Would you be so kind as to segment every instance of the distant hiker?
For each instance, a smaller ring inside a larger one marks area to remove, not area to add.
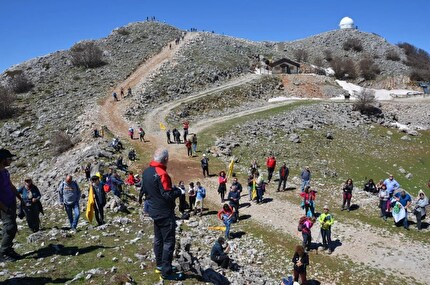
[[[120,91],[121,98],[124,98],[124,88],[122,87],[121,86]]]
[[[239,184],[237,177],[233,177],[232,185],[230,186],[235,186],[237,190],[239,193],[240,195],[243,189],[242,185],[241,184],[240,182]]]
[[[84,170],[87,182],[88,181],[89,181],[91,177],[91,163],[87,163],[85,166]]]
[[[208,171],[209,163],[209,159],[206,155],[206,154],[201,155],[203,156],[201,160],[201,167],[203,172],[203,176],[205,177],[208,176],[209,178],[209,169]]]
[[[229,201],[229,205],[234,208],[237,222],[239,219],[239,213],[240,197],[240,193],[235,185],[232,185],[228,194],[227,199]]]
[[[310,185],[306,186],[304,192],[301,192],[300,195],[301,196],[303,200],[301,204],[302,209],[306,210],[305,211],[305,215],[309,217],[314,217],[315,215],[315,207],[316,191],[311,189]]]
[[[137,159],[136,152],[134,149],[131,149],[128,153],[128,159],[131,161],[135,161]]]
[[[384,179],[384,184],[385,184],[390,195],[390,198],[394,196],[393,195],[394,191],[400,188],[400,184],[395,180],[392,174],[391,174],[388,176],[390,177],[385,180]]]
[[[410,195],[406,193],[406,191],[402,189],[402,190],[394,195],[395,198],[397,202],[399,202],[404,209],[405,211],[405,216],[403,220],[403,227],[408,230],[409,230],[408,217],[407,212],[408,214],[408,209],[412,202],[411,196]]]
[[[132,96],[132,90],[130,86],[128,89],[127,96],[128,98],[128,96]]]
[[[305,186],[306,186],[310,184],[311,177],[311,173],[309,168],[307,165],[302,171],[300,176],[302,181],[301,190],[303,193]]]
[[[307,284],[306,271],[306,269],[309,264],[309,257],[307,253],[305,251],[303,246],[297,245],[295,251],[292,261],[294,265],[293,267],[293,271],[294,281],[298,282],[300,276],[301,282],[301,284]]]
[[[166,132],[167,139],[167,143],[170,144],[171,142],[171,132],[169,128]]]
[[[192,142],[193,154],[196,155],[197,155],[197,138],[196,134],[193,134],[192,138]]]
[[[256,203],[258,204],[262,204],[263,202],[263,197],[265,190],[266,183],[265,182],[262,175],[257,171],[254,174],[255,183],[256,191]]]
[[[216,263],[223,268],[227,269],[228,268],[232,266],[232,261],[227,254],[230,250],[230,246],[227,242],[227,244],[225,248],[223,246],[225,243],[225,238],[221,237],[219,237],[215,242],[211,250],[210,259]]]
[[[417,223],[417,229],[420,230],[422,229],[422,220],[425,218],[426,214],[426,207],[429,203],[429,201],[425,194],[422,190],[419,190],[417,200],[416,198],[414,210],[413,212],[416,217]]]
[[[20,187],[18,191],[22,198],[21,208],[26,217],[27,223],[31,231],[35,232],[39,231],[40,227],[40,222],[39,213],[43,212],[41,203],[40,202],[41,194],[37,186],[33,184],[32,179],[27,177],[24,181],[24,186]]]
[[[74,181],[72,175],[67,175],[64,181],[60,183],[60,185],[58,189],[59,197],[60,204],[64,206],[72,231],[76,231],[77,226],[80,215],[79,203],[81,196],[81,192],[79,186],[76,181]]]
[[[94,199],[95,203],[94,207],[95,217],[97,222],[99,226],[104,224],[105,223],[104,218],[104,207],[106,204],[106,194],[103,188],[103,183],[100,182],[100,178],[97,176],[92,176],[91,179],[91,185],[93,188]]]
[[[112,95],[114,99],[114,101],[119,101],[118,98],[117,93],[115,92],[113,92]]]
[[[218,187],[218,194],[220,195],[221,199],[221,203],[223,203],[225,199],[225,194],[227,190],[227,189],[226,185],[227,181],[226,173],[223,171],[222,170],[219,174],[218,179],[219,186]]]
[[[250,166],[249,171],[251,175],[254,175],[255,172],[258,171],[259,166],[256,160],[253,160],[253,161]]]
[[[178,144],[180,143],[180,133],[175,127],[172,132],[175,143]]]
[[[187,208],[186,195],[186,190],[185,186],[184,181],[179,181],[178,186],[178,187],[181,191],[181,195],[179,198],[179,211],[183,216]]]
[[[378,190],[373,180],[374,179],[369,179],[369,180],[364,186],[364,191],[369,192],[375,194],[379,193],[378,192]]]
[[[183,121],[183,131],[184,131],[183,135],[184,141],[186,141],[188,133],[189,127],[189,122],[187,121]]]
[[[189,197],[189,203],[190,211],[193,211],[193,206],[195,205],[196,197],[196,188],[194,184],[194,182],[190,182],[189,185],[188,195]]]
[[[285,161],[281,167],[280,166],[279,173],[279,181],[278,185],[277,192],[279,192],[281,188],[281,184],[282,186],[282,191],[285,191],[286,189],[286,184],[289,174],[289,168],[287,167]]]
[[[124,185],[125,184],[123,180],[120,177],[116,170],[112,170],[112,174],[108,177],[107,182],[110,186],[112,193],[116,196],[120,198],[122,193],[122,185]]]
[[[145,137],[144,139],[145,133],[145,132],[142,127],[139,127],[138,134],[139,132],[139,138],[141,142],[145,142]]]
[[[119,170],[126,171],[127,171],[127,165],[125,165],[123,161],[123,158],[120,154],[116,160],[116,166]]]
[[[307,217],[305,216],[301,218],[299,222],[299,228],[301,223],[302,225],[301,229],[303,241],[302,244],[306,251],[309,251],[311,247],[311,239],[312,241],[311,229],[316,220],[314,217]]]
[[[117,151],[121,151],[119,150],[123,149],[123,146],[121,142],[120,142],[118,137],[117,137],[113,138],[113,139],[111,143],[111,146]]]
[[[192,157],[192,144],[190,139],[189,139],[185,141],[185,146],[187,150],[187,153],[188,157]]]
[[[250,174],[249,176],[248,174],[247,185],[249,197],[249,201],[252,201],[253,199],[253,190],[255,182],[254,178],[254,174]]]
[[[0,250],[0,261],[14,261],[23,257],[13,250],[13,241],[17,233],[16,212],[16,197],[22,202],[22,199],[17,190],[10,179],[10,175],[6,167],[10,166],[14,156],[9,150],[2,148],[0,151],[0,214],[2,222],[2,234]]]
[[[156,262],[156,271],[161,273],[161,280],[181,280],[184,278],[182,273],[174,272],[172,267],[173,253],[175,249],[175,231],[176,225],[175,214],[176,198],[181,197],[181,190],[172,184],[171,179],[166,170],[169,159],[169,155],[167,149],[159,149],[156,150],[148,168],[144,170],[142,177],[142,186],[141,190],[146,196],[149,201],[149,214],[153,221],[154,227],[154,238],[153,243]]]
[[[134,129],[131,127],[129,127],[128,132],[129,136],[133,141],[134,137]]]
[[[270,183],[272,178],[272,176],[276,166],[276,160],[275,156],[271,153],[267,159],[266,158],[266,163],[268,174],[268,183]]]
[[[171,42],[169,45],[169,48],[171,51],[172,47]]]
[[[232,207],[227,204],[224,204],[222,208],[217,214],[218,218],[223,222],[226,228],[225,235],[225,239],[227,239],[231,238],[230,233],[231,222],[232,224],[234,221],[234,211]]]
[[[345,210],[345,205],[346,203],[346,208],[349,213],[350,209],[350,204],[352,196],[353,187],[353,183],[352,179],[349,178],[342,187],[343,195],[342,211]]]
[[[203,187],[199,181],[197,181],[196,184],[197,189],[196,190],[196,194],[195,211],[196,213],[199,212],[199,216],[202,216],[203,210],[204,200],[206,196],[206,189]]]
[[[332,250],[331,231],[331,227],[334,222],[333,215],[329,213],[329,208],[326,204],[323,209],[323,213],[318,217],[318,220],[321,226],[320,230],[322,238],[324,250],[328,249],[328,254],[332,253],[333,248]]]
[[[387,189],[385,184],[382,184],[378,194],[379,199],[380,215],[384,220],[385,222],[387,219],[387,207],[389,208],[391,206],[387,206],[387,202],[389,203],[389,193]]]

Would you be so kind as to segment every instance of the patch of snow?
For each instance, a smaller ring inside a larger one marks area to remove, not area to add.
[[[287,101],[308,100],[323,100],[319,98],[308,98],[294,97],[295,96],[290,97],[280,96],[278,97],[271,98],[267,101],[270,103],[280,102]]]
[[[421,92],[418,92],[414,90],[398,89],[389,90],[383,89],[369,89],[374,91],[375,93],[375,99],[378,100],[393,100],[393,98],[398,97],[404,97],[408,95],[414,95],[421,94]],[[355,84],[340,80],[336,80],[337,83],[345,90],[351,95],[351,98],[355,97],[357,92],[358,93],[360,92],[364,89],[362,87]]]

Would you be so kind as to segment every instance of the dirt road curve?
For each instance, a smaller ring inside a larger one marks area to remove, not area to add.
[[[400,229],[398,234],[391,235],[384,231],[354,221],[354,224],[345,224],[338,222],[333,226],[334,238],[340,237],[342,245],[334,251],[333,256],[346,256],[356,263],[361,263],[409,277],[414,277],[420,282],[430,284],[430,270],[422,270],[421,265],[428,267],[430,263],[430,254],[422,254],[429,251],[429,245],[411,242],[404,236],[408,235]],[[144,146],[154,148],[161,146],[166,146],[170,154],[169,168],[176,183],[179,178],[185,181],[201,177],[199,159],[191,159],[186,156],[186,151],[184,145],[167,144],[164,132],[159,130],[159,122],[165,122],[165,118],[170,110],[183,103],[210,95],[214,92],[233,87],[253,80],[257,75],[248,75],[215,88],[198,93],[183,99],[167,103],[151,111],[145,118],[145,130],[150,141]],[[261,205],[255,205],[242,209],[240,213],[251,215],[253,219],[260,223],[280,229],[295,237],[296,233],[296,222],[302,214],[302,210],[298,206],[279,199],[281,194],[274,192],[274,186],[270,185],[266,198],[273,198],[272,202]],[[116,135],[125,140],[127,135],[127,130],[130,125],[136,126],[136,122],[128,122],[123,115],[123,110],[127,110],[127,105],[132,100],[122,100],[114,103],[109,93],[100,110],[100,122],[105,125]],[[140,85],[164,63],[169,61],[185,42],[193,38],[195,34],[187,34],[184,41],[177,45],[172,45],[173,49],[165,48],[158,54],[143,64],[125,81],[116,88]],[[283,103],[271,104],[256,109],[248,110],[235,114],[199,122],[190,128],[192,132],[199,132],[207,127],[235,117],[243,116],[289,103],[284,101]],[[216,204],[220,202],[215,190],[216,184],[216,178],[203,180],[210,190],[207,198]],[[133,142],[134,147],[143,147],[137,142]]]

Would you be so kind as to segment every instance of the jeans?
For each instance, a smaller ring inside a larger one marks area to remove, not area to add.
[[[156,259],[156,266],[162,268],[161,272],[163,276],[167,276],[172,274],[172,268],[173,252],[175,248],[175,232],[176,224],[175,217],[174,216],[156,220],[154,220],[154,242],[153,246],[154,252]]]
[[[386,217],[387,203],[387,201],[381,200],[380,201],[380,207],[381,215],[382,217]]]
[[[261,187],[257,187],[257,203],[263,202],[263,189]]]
[[[286,188],[287,177],[283,178],[280,178],[279,181],[277,191],[280,191],[281,187],[282,184],[282,190],[285,190]]]
[[[311,246],[311,234],[309,233],[304,233],[302,232],[303,241],[302,244],[304,248],[305,248],[308,252]]]
[[[328,247],[330,251],[331,249],[331,229],[325,229],[321,228],[321,234],[324,248],[325,247]]]
[[[419,211],[418,214],[414,215],[416,216],[417,224],[417,229],[420,230],[422,229],[422,221],[423,217],[425,217],[425,215],[423,216],[421,215],[421,211]]]
[[[250,202],[252,199],[252,187],[250,186],[248,186],[249,198]]]
[[[38,204],[34,203],[33,203],[28,206],[23,205],[22,207],[26,217],[27,223],[32,232],[36,232],[39,231],[40,224],[39,213],[39,209]]]
[[[409,225],[408,224],[408,219],[407,215],[408,213],[405,208],[405,218],[403,220],[403,227],[406,229],[408,229]]]
[[[267,168],[268,172],[268,181],[270,182],[272,178],[274,170],[274,168]]]
[[[64,204],[66,212],[71,226],[71,229],[76,229],[80,215],[79,204],[78,202],[73,203],[75,204],[69,205]]]
[[[193,153],[196,154],[197,150],[197,143],[192,143],[192,145]]]
[[[202,166],[203,175],[204,177],[208,176],[209,178],[209,175],[208,166],[204,166],[203,168]]]
[[[8,212],[1,210],[1,219],[3,224],[2,227],[2,238],[1,242],[0,255],[7,254],[13,250],[12,245],[13,247],[13,239],[14,239],[17,232],[16,213],[16,205],[14,200],[12,207],[11,205]]]
[[[226,226],[225,236],[227,240],[229,238],[231,223],[232,223],[232,219],[228,219],[227,215],[224,215],[223,218],[224,225]]]
[[[310,180],[302,180],[301,191],[304,192],[304,188],[310,184]]]

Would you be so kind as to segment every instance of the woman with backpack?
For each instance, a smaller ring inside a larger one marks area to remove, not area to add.
[[[302,233],[303,242],[302,243],[303,247],[308,251],[310,250],[312,237],[311,236],[311,229],[316,220],[314,217],[310,217],[304,216],[300,218],[298,227],[298,231]]]

